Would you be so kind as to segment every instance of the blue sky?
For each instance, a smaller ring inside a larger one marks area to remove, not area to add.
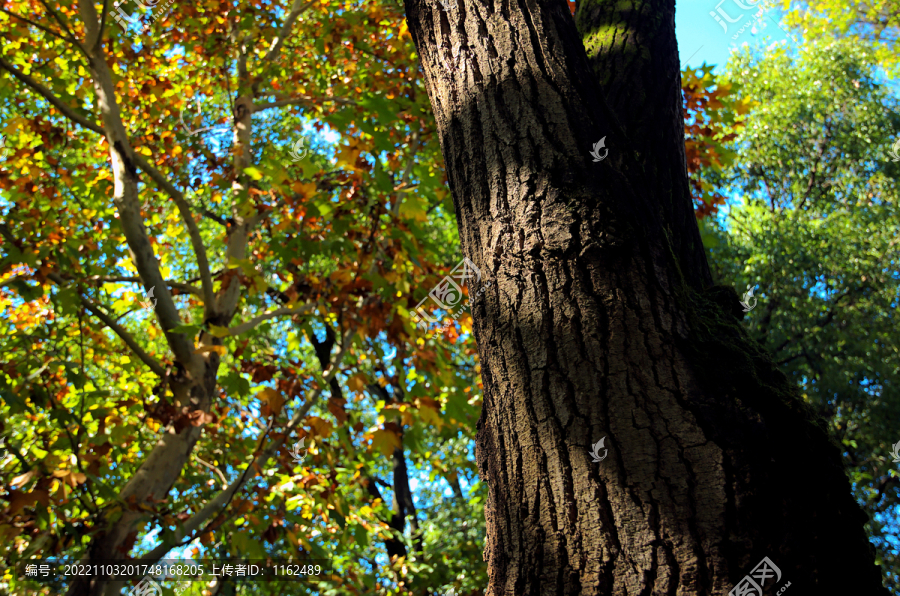
[[[745,43],[754,45],[766,39],[767,43],[784,40],[786,36],[781,20],[782,13],[775,8],[761,9],[766,0],[678,0],[676,4],[676,34],[678,41],[681,67],[689,66],[699,67],[704,62],[718,65],[717,73],[728,59],[732,44],[739,46]],[[712,16],[711,12],[715,13],[719,20]]]

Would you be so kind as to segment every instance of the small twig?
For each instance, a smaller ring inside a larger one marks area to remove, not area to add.
[[[194,455],[195,459],[202,464],[206,466],[218,474],[218,475],[221,480],[223,489],[227,487],[228,483],[224,475],[219,468],[205,461],[195,454]]]

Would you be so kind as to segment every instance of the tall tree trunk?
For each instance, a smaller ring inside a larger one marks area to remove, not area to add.
[[[393,491],[392,506],[392,515],[389,525],[401,535],[405,532],[406,518],[410,517],[410,526],[415,547],[414,552],[421,554],[423,550],[423,537],[420,531],[419,523],[410,485],[403,441],[403,428],[402,417],[398,416],[395,422],[396,426],[400,431],[400,446],[394,449],[392,456],[392,487]],[[386,547],[390,558],[395,554],[406,557],[407,553],[404,545],[399,541],[400,550],[397,546],[397,541],[386,541]],[[373,382],[368,387],[371,392],[386,401],[390,401],[392,397],[385,388]],[[374,482],[369,483],[369,492],[376,498],[382,498]],[[402,392],[395,386],[394,391],[394,397],[402,396]]]
[[[604,3],[603,35],[617,41],[639,19],[653,19],[652,29],[625,36],[632,41],[618,51],[651,57],[628,71],[594,58],[594,72],[564,1],[491,4],[467,1],[446,13],[438,2],[406,0],[407,19],[421,60],[448,170],[464,252],[495,283],[473,301],[474,331],[481,357],[485,399],[477,437],[478,468],[488,484],[486,557],[489,567],[488,594],[725,595],[766,556],[777,566],[794,594],[885,594],[863,530],[864,515],[853,500],[837,449],[812,419],[791,385],[741,329],[737,294],[731,289],[711,286],[694,218],[686,216],[683,143],[677,143],[672,66],[677,65],[672,2],[659,3],[662,16],[647,10],[644,3]],[[644,131],[644,117],[666,128],[658,144],[634,138]],[[587,152],[604,135],[610,155],[597,164]],[[605,435],[609,456],[596,464],[588,452]]]
[[[396,531],[396,534],[390,535],[384,539],[385,548],[388,555],[388,559],[392,560],[396,557],[407,557],[407,552],[404,542],[396,536],[403,534],[405,529],[405,521],[396,498],[396,490],[392,505],[392,512],[390,520],[387,523],[389,527]],[[377,486],[378,480],[374,478],[369,478],[366,485],[367,491],[373,499],[385,501]]]
[[[603,113],[616,128],[616,141],[633,153],[651,185],[655,206],[662,211],[671,247],[687,280],[698,290],[712,281],[695,218],[687,172],[680,63],[674,25],[676,4],[669,0],[644,0],[625,10],[617,10],[615,4],[598,0],[580,0],[575,20],[596,80],[600,84]]]
[[[423,552],[423,538],[420,531],[418,518],[409,482],[408,470],[405,458],[405,452],[401,436],[401,446],[395,449],[393,453],[393,465],[394,509],[398,512],[405,524],[406,517],[410,517],[410,525],[412,533],[412,537],[415,547],[414,551],[420,554]],[[398,423],[402,430],[402,423]]]

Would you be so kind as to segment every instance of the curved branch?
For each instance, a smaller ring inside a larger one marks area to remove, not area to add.
[[[359,105],[354,101],[346,98],[336,97],[317,98],[307,95],[301,95],[288,98],[283,98],[270,102],[262,104],[253,104],[253,113],[257,113],[270,108],[287,106],[288,105],[315,105],[318,103],[330,102],[329,101],[345,105]]]
[[[0,8],[0,12],[5,13],[11,17],[21,20],[38,29],[62,41],[69,43],[72,41],[52,30],[37,23],[27,18],[12,12],[4,8]]]
[[[197,226],[192,217],[190,207],[179,190],[141,155],[131,150],[130,157],[134,163],[152,179],[173,199],[181,214],[189,233],[190,240],[197,259],[203,293],[204,301],[208,308],[214,306],[214,293],[208,258]],[[42,96],[68,118],[74,122],[102,135],[106,136],[104,129],[95,123],[80,115],[56,96],[47,88],[30,77],[21,72],[0,56],[0,67]]]
[[[224,475],[219,468],[201,459],[198,455],[194,454],[194,458],[200,463],[207,467],[213,471],[218,475],[221,480],[223,489],[227,487],[228,483]]]
[[[160,172],[154,167],[141,155],[135,152],[132,155],[135,163],[142,171],[146,172],[175,203],[188,230],[190,241],[197,260],[203,292],[203,297],[207,311],[215,306],[215,297],[207,253],[200,234],[199,228],[193,218],[192,211],[183,194]]]
[[[58,109],[62,114],[74,122],[99,134],[106,135],[102,127],[80,115],[71,107],[66,104],[56,96],[46,87],[36,81],[31,77],[21,72],[0,56],[0,67],[10,73],[11,75],[42,96],[52,105]]]
[[[38,0],[59,24],[62,30],[68,33],[69,37],[68,41],[72,43],[90,60],[90,55],[87,49],[75,36],[70,25],[65,21],[59,13],[55,10],[44,0]]]
[[[192,246],[196,255],[200,271],[205,303],[211,307],[214,303],[214,294],[207,255],[198,228],[191,215],[191,211],[181,192],[164,176],[141,155],[133,151],[129,151],[131,160],[163,189],[175,202],[188,229]],[[99,134],[106,136],[106,131],[99,125],[78,114],[74,109],[63,102],[47,88],[17,69],[0,56],[0,67],[42,96],[69,119]]]
[[[301,307],[293,308],[282,308],[259,315],[244,323],[228,329],[228,336],[236,336],[251,330],[260,323],[266,320],[282,316],[291,316],[297,314],[304,314],[310,312],[316,305],[311,303]]]

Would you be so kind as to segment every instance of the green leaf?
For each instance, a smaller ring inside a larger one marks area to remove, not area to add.
[[[258,169],[254,167],[248,167],[243,170],[246,175],[250,176],[254,180],[259,180],[263,178],[263,173]]]

